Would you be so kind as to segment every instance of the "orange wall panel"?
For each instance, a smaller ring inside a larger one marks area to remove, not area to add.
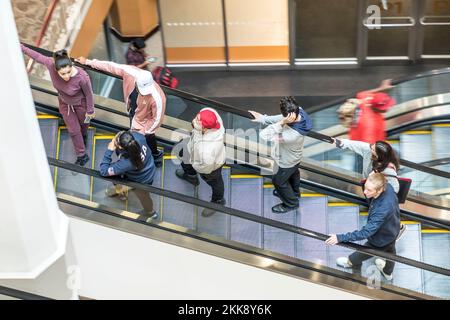
[[[167,63],[225,63],[225,47],[179,47],[177,48],[166,48],[166,57]]]
[[[73,44],[71,50],[71,56],[75,57],[82,56],[88,56],[96,39],[97,35],[101,28],[105,19],[109,12],[112,4],[114,0],[93,0],[85,17],[81,27]]]

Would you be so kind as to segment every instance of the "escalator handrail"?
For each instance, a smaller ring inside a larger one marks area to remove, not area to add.
[[[150,185],[137,183],[116,177],[103,177],[97,170],[81,167],[71,163],[49,157],[47,157],[49,164],[61,168],[74,172],[80,173],[92,177],[139,189],[178,201],[184,202],[196,206],[210,209],[233,216],[261,224],[291,232],[321,241],[325,241],[329,236],[321,233],[287,224],[274,220],[252,214],[239,210],[227,207],[175,192],[155,187]],[[336,245],[386,259],[443,275],[450,276],[450,269],[448,269],[407,258],[384,252],[353,243],[339,243]]]
[[[0,295],[2,295],[14,298],[21,300],[52,300],[54,299],[35,294],[3,286],[0,285]]]
[[[444,68],[432,70],[410,76],[408,76],[397,79],[392,80],[392,85],[397,85],[422,78],[430,77],[438,75],[446,74],[450,73],[450,67],[446,67],[448,68]],[[351,94],[344,97],[337,98],[337,99],[320,104],[308,108],[308,112],[313,113],[318,112],[329,108],[333,106],[342,104],[349,99],[356,97],[357,91]]]
[[[367,206],[367,202],[364,198],[354,194],[350,195],[341,190],[337,190],[331,187],[322,185],[317,186],[301,178],[301,183],[306,186],[311,188],[312,191],[315,186],[317,192],[341,199],[345,201],[353,202],[362,206]],[[419,214],[402,209],[401,210],[401,216],[410,220],[414,220],[426,225],[432,226],[432,227],[450,230],[450,224],[445,221],[423,216]],[[97,120],[98,119],[93,119],[90,125],[109,131],[117,132],[127,130],[127,128]],[[323,175],[328,178],[337,179],[354,185],[358,185],[360,184],[352,180],[328,174],[322,171],[319,171],[313,168],[305,167],[300,163],[300,168],[315,173]],[[56,116],[61,117],[57,108],[47,106],[47,105],[36,103],[37,109],[45,113],[48,113]],[[161,141],[169,146],[173,146],[173,142],[169,141]],[[429,203],[424,203],[420,202],[421,204],[430,205]]]
[[[250,119],[254,119],[252,115],[248,112],[220,102],[208,99],[189,93],[161,85],[161,86],[165,92],[169,92],[175,93],[175,95],[192,101],[212,106],[222,111],[234,114]],[[404,164],[409,163],[414,169],[438,176],[450,179],[450,173],[431,168],[425,166],[401,159],[400,160]],[[318,132],[310,131],[308,137],[328,143],[333,143],[333,138]],[[95,69],[89,66],[80,64],[75,62],[77,66],[99,73],[122,80],[121,77],[104,71]],[[47,56],[52,56],[52,52],[45,49],[40,48],[24,43],[28,47],[41,53]],[[49,93],[51,93],[48,90],[42,89]],[[423,76],[430,73],[425,73],[421,76]],[[450,73],[450,68],[447,68],[449,73]],[[114,112],[118,114],[118,111]]]
[[[208,99],[179,90],[163,86],[161,86],[166,93],[174,93],[174,95],[199,103],[211,106],[222,111],[238,115],[249,119],[253,119],[252,115],[246,111],[241,110],[232,106],[216,101]],[[438,176],[445,178],[450,178],[450,174],[449,173],[410,162],[406,162],[402,159],[399,160],[404,163],[414,164],[414,169]],[[333,143],[332,137],[313,131],[309,131],[308,136],[314,139],[329,143]],[[89,66],[76,63],[77,66],[99,73],[122,80],[122,78],[107,72],[95,69]],[[47,56],[51,56],[53,52],[24,43],[28,47],[41,53]],[[55,94],[43,89],[39,89],[33,85],[34,89],[40,90],[48,93]],[[125,113],[121,113],[121,115],[125,115]],[[117,110],[115,113],[119,113]]]

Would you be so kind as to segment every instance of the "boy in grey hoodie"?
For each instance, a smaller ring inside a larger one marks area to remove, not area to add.
[[[281,115],[273,116],[263,115],[254,111],[249,111],[254,117],[254,122],[258,122],[268,126],[259,133],[261,139],[272,142],[272,147],[271,156],[275,162],[273,179],[273,183],[275,188],[273,194],[281,199],[282,203],[272,207],[272,212],[280,214],[295,210],[299,207],[300,189],[300,178],[299,165],[302,159],[304,136],[297,127],[302,123],[302,118],[300,114],[300,107],[293,97],[283,97],[280,102]]]

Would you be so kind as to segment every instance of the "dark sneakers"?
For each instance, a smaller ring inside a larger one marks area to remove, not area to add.
[[[158,218],[158,215],[156,211],[154,211],[151,213],[146,212],[143,210],[142,210],[138,212],[140,214],[138,218],[136,219],[139,221],[141,221],[149,223],[150,221]]]
[[[183,169],[177,169],[175,173],[178,178],[185,180],[195,186],[198,186],[200,183],[197,175],[187,175]]]
[[[86,153],[85,155],[77,157],[77,159],[75,163],[76,165],[83,166],[90,160],[90,158]]]
[[[201,214],[204,217],[209,217],[213,215],[216,211],[212,209],[204,208]],[[215,201],[211,201],[212,203],[216,203],[221,205],[225,205],[226,203],[226,201],[223,197],[221,200]]]
[[[163,155],[164,155],[163,151],[159,151],[159,153],[157,154],[152,154],[154,159],[155,166],[159,168],[162,167],[163,159]]]
[[[272,207],[272,212],[278,214],[282,214],[295,210],[299,208],[299,206],[293,207],[289,207],[285,205],[282,203],[279,204]]]

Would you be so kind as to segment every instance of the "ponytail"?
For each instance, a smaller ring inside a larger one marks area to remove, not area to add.
[[[138,142],[137,142],[129,131],[124,131],[119,135],[118,140],[119,145],[126,153],[131,162],[136,169],[136,170],[140,170],[145,166],[141,157],[141,147]]]
[[[73,66],[73,63],[69,56],[67,52],[67,50],[63,49],[64,50],[60,50],[53,53],[55,68],[57,71],[68,66]]]

